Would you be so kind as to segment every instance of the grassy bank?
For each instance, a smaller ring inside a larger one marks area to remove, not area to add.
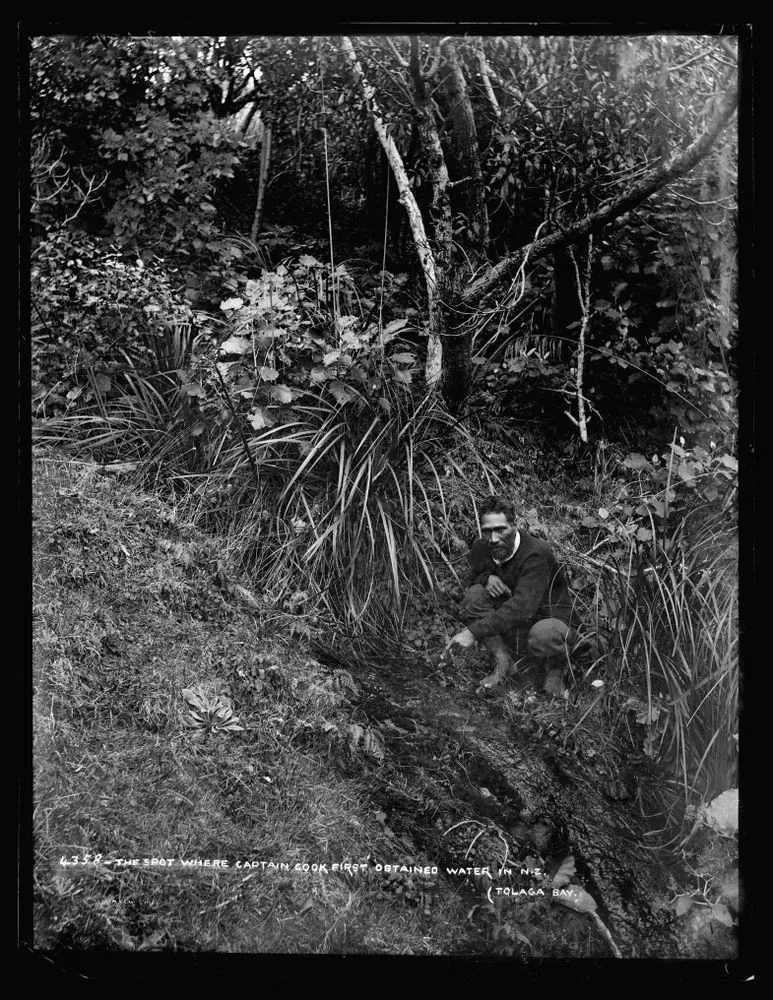
[[[450,951],[463,920],[463,901],[454,895],[402,894],[375,876],[232,867],[238,860],[297,864],[356,862],[388,854],[392,843],[362,781],[343,777],[329,757],[356,751],[330,742],[328,733],[346,726],[346,694],[352,678],[334,676],[294,648],[276,618],[257,616],[218,558],[217,546],[178,518],[174,509],[96,472],[95,466],[49,458],[36,463],[34,484],[35,550],[35,917],[38,947],[257,951],[433,953]],[[239,732],[192,726],[191,709],[180,692],[194,688],[213,709],[237,697]],[[230,869],[142,866],[144,859],[230,859]],[[61,858],[102,855],[101,864],[61,865]],[[137,859],[140,867],[116,865],[117,859]]]

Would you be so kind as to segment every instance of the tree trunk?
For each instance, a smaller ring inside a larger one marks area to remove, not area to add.
[[[433,109],[432,96],[420,66],[418,37],[411,37],[408,68],[414,84],[415,98],[414,109],[415,121],[432,188],[432,200],[428,210],[433,243],[429,244],[420,210],[413,195],[401,157],[384,124],[373,89],[364,76],[351,41],[344,36],[341,45],[362,88],[365,101],[400,190],[400,202],[405,207],[427,285],[429,321],[426,381],[433,386],[442,372],[444,396],[453,408],[459,408],[468,395],[471,369],[470,324],[480,302],[506,280],[511,279],[531,261],[557,254],[613,224],[659,189],[690,171],[708,152],[736,110],[738,89],[731,86],[703,134],[682,152],[657,165],[621,195],[614,198],[572,226],[522,246],[476,277],[485,258],[489,235],[477,134],[466,84],[452,41],[443,43],[447,63],[443,80],[449,100],[455,156],[466,172],[457,182],[470,185],[464,199],[470,224],[466,242],[473,273],[462,291],[463,267],[454,255],[454,237],[449,192],[455,182],[450,182]],[[402,66],[407,65],[398,54]]]
[[[459,291],[463,280],[470,280],[480,267],[488,261],[490,234],[485,185],[481,166],[479,139],[467,82],[458,58],[455,41],[447,41],[443,47],[447,62],[443,83],[450,121],[449,139],[459,174],[451,184],[459,186],[458,207],[467,220],[467,227],[454,235],[461,248],[452,255],[453,278],[447,284],[451,297],[446,317],[446,332],[443,338],[443,395],[452,409],[458,410],[468,395],[471,375],[471,317],[458,309]]]
[[[441,370],[433,375],[433,384],[440,381],[445,376],[445,337],[447,330],[447,308],[454,296],[453,282],[455,274],[452,263],[453,231],[449,190],[450,180],[437,126],[430,93],[420,68],[418,39],[414,35],[410,40],[410,54],[409,67],[414,86],[414,117],[421,150],[427,166],[432,194],[428,212],[433,240],[436,269],[435,293],[429,304],[429,338],[442,344],[440,354]]]
[[[271,130],[268,126],[264,126],[260,160],[258,189],[255,213],[250,238],[252,243],[256,242],[261,226],[270,154],[271,136]]]
[[[656,191],[691,170],[711,149],[717,137],[735,112],[737,104],[737,88],[733,87],[715,113],[706,131],[685,150],[649,172],[631,187],[627,192],[612,200],[570,228],[547,236],[519,249],[488,269],[483,275],[466,286],[455,306],[454,315],[454,328],[449,331],[449,337],[463,327],[465,314],[472,315],[480,301],[505,280],[513,277],[526,263],[557,253],[617,220]],[[471,363],[468,349],[466,359],[463,352],[470,344],[462,335],[455,339],[451,360],[447,358],[447,369],[453,368],[446,394],[449,404],[458,408],[466,397]]]
[[[442,260],[439,268],[427,237],[422,216],[411,188],[403,161],[392,137],[388,132],[375,99],[375,92],[365,77],[350,38],[344,36],[341,40],[342,48],[350,63],[356,80],[360,84],[366,105],[400,191],[399,200],[406,211],[426,282],[428,299],[429,326],[425,375],[428,386],[438,383],[442,369],[442,349],[439,328],[440,303],[438,281],[439,274],[446,276],[448,269]],[[438,138],[437,146],[441,163],[435,167],[445,169]],[[448,224],[450,232],[450,211],[448,211]]]
[[[476,50],[476,57],[483,86],[491,111],[497,120],[501,115],[501,109],[493,88],[491,81],[491,72],[486,57],[482,39],[481,39]]]
[[[487,254],[489,242],[489,224],[485,198],[485,185],[481,168],[478,137],[473,111],[466,81],[457,57],[455,43],[451,41],[444,44],[448,64],[444,80],[444,85],[450,109],[449,117],[452,125],[450,134],[456,159],[460,170],[460,177],[454,179],[460,186],[462,208],[468,220],[468,235],[465,241],[480,259]]]
[[[718,292],[719,306],[719,342],[723,351],[729,348],[733,317],[735,262],[735,243],[731,213],[727,212],[720,231],[719,248],[720,253],[719,268],[719,288]],[[726,204],[725,200],[732,192],[730,181],[730,145],[728,142],[720,152],[718,165],[719,177],[718,193],[722,206]]]

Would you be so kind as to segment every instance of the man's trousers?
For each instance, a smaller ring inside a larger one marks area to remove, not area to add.
[[[543,662],[550,661],[550,665],[568,665],[572,650],[577,640],[577,630],[559,618],[543,618],[535,622],[529,627],[518,628],[500,633],[503,640],[514,654],[522,656],[527,654],[535,659]],[[471,625],[478,619],[499,608],[508,598],[492,598],[482,584],[475,584],[466,591],[461,606],[462,617],[467,625]]]

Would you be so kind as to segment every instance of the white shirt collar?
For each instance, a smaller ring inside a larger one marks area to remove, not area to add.
[[[496,565],[501,566],[506,562],[513,558],[520,544],[520,533],[516,528],[516,532],[512,551],[505,558],[500,560],[492,557]]]

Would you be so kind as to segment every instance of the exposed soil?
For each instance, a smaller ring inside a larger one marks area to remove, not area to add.
[[[413,655],[378,658],[351,648],[346,651],[316,648],[321,661],[350,670],[363,692],[356,702],[356,719],[379,729],[387,751],[381,765],[369,771],[373,792],[397,838],[396,855],[408,844],[440,866],[490,866],[494,886],[545,887],[546,898],[527,898],[513,905],[532,908],[525,922],[552,923],[553,955],[561,951],[560,939],[571,936],[572,925],[589,919],[550,903],[550,876],[563,858],[573,854],[577,869],[572,881],[583,886],[598,903],[598,912],[625,957],[679,957],[672,913],[663,907],[666,873],[651,851],[642,848],[636,838],[642,833],[640,815],[626,802],[612,799],[607,784],[574,755],[549,736],[515,728],[502,710],[503,691],[483,701],[473,694],[477,672],[456,664],[448,672],[464,690],[450,691],[440,683],[437,671]],[[505,854],[497,829],[503,834],[510,852],[507,866],[541,868],[548,873],[544,878],[496,876]],[[609,945],[598,934],[591,954],[610,956]],[[489,881],[469,876],[484,901]],[[529,683],[529,676],[508,682],[521,687]]]

